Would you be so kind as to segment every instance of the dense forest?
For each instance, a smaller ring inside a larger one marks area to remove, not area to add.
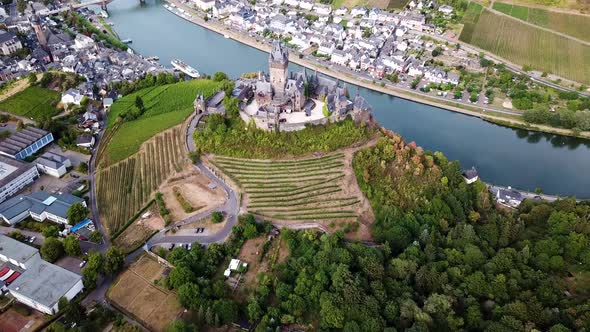
[[[353,160],[353,168],[360,187],[371,202],[376,218],[371,231],[378,245],[372,246],[346,240],[341,230],[329,235],[312,230],[300,231],[283,230],[280,235],[290,254],[266,272],[258,273],[256,285],[247,285],[250,295],[245,303],[233,299],[213,268],[237,252],[244,241],[269,231],[269,224],[259,224],[250,216],[243,216],[230,242],[204,250],[194,246],[191,252],[176,248],[167,258],[177,266],[165,282],[169,288],[176,288],[182,305],[196,312],[195,326],[176,321],[169,331],[188,331],[204,325],[218,325],[246,318],[257,331],[277,331],[286,326],[296,329],[327,331],[458,331],[577,331],[590,329],[590,222],[590,204],[565,198],[554,203],[526,201],[515,211],[496,207],[486,185],[479,181],[469,185],[464,182],[458,162],[449,162],[443,154],[424,151],[414,143],[407,143],[399,136],[385,130],[377,144],[356,154]],[[239,153],[268,151],[245,148]]]
[[[287,241],[290,255],[276,270],[275,274],[260,276],[256,294],[247,305],[245,310],[250,320],[258,326],[257,331],[266,331],[285,324],[297,324],[304,328],[325,330],[364,331],[454,331],[458,330],[523,331],[541,330],[564,331],[590,328],[590,305],[587,281],[589,276],[590,252],[588,245],[590,205],[566,198],[555,203],[526,202],[515,212],[496,210],[484,183],[468,185],[464,182],[457,162],[449,162],[442,154],[425,152],[413,144],[407,144],[398,136],[389,133],[378,145],[355,155],[354,166],[360,185],[371,201],[377,218],[373,227],[374,237],[384,245],[376,248],[345,241],[340,233],[329,236],[310,231],[300,232],[284,231],[282,237]]]

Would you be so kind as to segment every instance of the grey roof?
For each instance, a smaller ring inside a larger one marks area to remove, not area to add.
[[[16,37],[16,34],[12,32],[2,32],[4,33],[0,33],[0,43],[3,43],[11,40]]]
[[[0,189],[6,185],[11,182],[18,177],[35,166],[19,160],[14,159],[1,155],[0,156],[0,173],[3,168],[3,164],[5,164],[16,168],[17,169],[3,177],[0,174]]]
[[[35,255],[39,251],[35,248],[27,245],[21,242],[0,233],[0,254],[13,259],[20,263],[24,263],[25,262]]]
[[[38,214],[45,212],[67,219],[67,212],[70,206],[77,202],[83,202],[83,199],[69,194],[51,194],[41,191],[25,195],[18,195],[0,204],[0,215],[4,216],[6,219],[10,219],[21,214],[26,211],[29,211]],[[52,197],[56,199],[52,201],[47,200]]]
[[[466,178],[468,179],[472,179],[476,177],[478,177],[478,173],[474,166],[471,169],[463,171],[462,175]]]
[[[288,52],[281,42],[275,41],[273,44],[272,50],[270,53],[270,61],[273,62],[287,63],[288,61]]]
[[[58,266],[47,262],[38,257],[28,269],[23,272],[21,276],[11,283],[8,290],[15,292],[51,308],[58,302],[60,298],[65,296],[67,292],[71,290],[83,277]]]
[[[32,127],[27,127],[19,131],[13,133],[5,140],[0,144],[0,151],[7,153],[5,154],[15,155],[26,148],[45,136],[49,134],[49,132],[38,128]]]
[[[82,144],[91,143],[93,138],[93,136],[88,134],[83,134],[79,136],[78,136],[77,140],[77,144]]]

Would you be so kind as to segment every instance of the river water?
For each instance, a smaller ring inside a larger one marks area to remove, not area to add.
[[[427,150],[442,151],[450,160],[459,160],[464,169],[475,165],[484,181],[531,191],[538,187],[548,194],[575,196],[579,198],[590,198],[590,141],[508,128],[488,123],[483,120],[360,88],[359,92],[371,103],[374,109],[374,116],[382,126],[403,135],[408,142],[413,141]],[[166,10],[160,0],[147,0],[147,4],[141,6],[138,0],[117,0],[109,5],[110,22],[114,23],[114,28],[122,39],[131,38],[133,49],[146,56],[159,56],[160,62],[168,67],[173,58],[181,59],[204,73],[212,74],[216,71],[223,71],[234,78],[243,73],[267,69],[267,54],[224,37],[180,18]],[[349,85],[350,94],[354,94],[357,88]],[[292,70],[301,70],[299,66],[291,64]]]

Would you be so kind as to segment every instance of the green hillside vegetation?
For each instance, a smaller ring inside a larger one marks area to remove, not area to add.
[[[55,107],[60,99],[60,94],[55,91],[35,86],[31,86],[26,89],[0,102],[0,111],[3,111],[35,120],[39,120],[57,115],[60,111]]]
[[[315,152],[331,152],[355,143],[368,140],[376,131],[365,124],[358,125],[350,118],[339,122],[316,126],[309,126],[303,130],[292,132],[280,132],[268,131],[256,128],[254,123],[245,124],[238,116],[231,117],[227,119],[219,115],[212,115],[207,117],[207,123],[204,129],[194,133],[195,146],[202,148],[202,152],[206,152],[235,157],[270,159],[293,156],[299,156]]]
[[[460,36],[460,40],[491,52],[514,63],[524,66],[529,66],[536,70],[553,73],[568,79],[583,83],[590,84],[590,46],[575,41],[548,31],[541,30],[512,18],[498,15],[488,10],[484,10],[473,24],[465,21],[463,30]]]
[[[590,41],[590,34],[588,31],[590,28],[590,16],[555,12],[539,8],[532,8],[499,2],[494,2],[493,9],[527,22],[546,28],[569,35],[582,40]]]
[[[106,151],[109,163],[114,163],[130,156],[139,151],[141,144],[156,134],[180,123],[186,119],[193,110],[193,102],[197,93],[203,93],[206,98],[212,95],[224,86],[224,82],[216,82],[209,80],[192,80],[189,81],[147,88],[137,91],[118,100],[114,103],[110,112],[107,127],[112,133]],[[142,110],[138,109],[136,102],[138,96],[142,102]],[[125,120],[126,114],[135,114],[130,120]]]

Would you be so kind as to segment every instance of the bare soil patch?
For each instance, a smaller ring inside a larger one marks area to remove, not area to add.
[[[125,252],[130,252],[134,250],[144,243],[153,233],[165,227],[164,221],[158,213],[156,204],[152,204],[152,206],[145,212],[150,214],[150,216],[145,218],[140,217],[136,220],[120,235],[115,239],[114,244],[119,247]]]
[[[226,199],[226,194],[220,186],[210,190],[209,186],[212,181],[206,175],[202,174],[191,165],[182,172],[167,180],[160,188],[160,192],[163,194],[166,206],[170,210],[170,214],[173,221],[179,221],[201,212],[210,210],[224,203]],[[186,213],[173,192],[176,187],[182,196],[194,209],[194,212]]]
[[[199,235],[206,235],[215,234],[223,228],[226,219],[219,223],[213,223],[211,217],[208,217],[203,219],[181,225],[178,226],[174,229],[167,232],[168,234],[183,235],[194,234],[197,228],[204,228],[204,231]]]
[[[44,316],[39,312],[31,310],[31,315],[25,316],[18,312],[14,308],[10,308],[5,312],[0,315],[0,331],[5,332],[21,332],[34,331],[38,329],[44,322]]]
[[[109,291],[107,295],[112,302],[153,331],[164,331],[171,321],[172,321],[181,314],[182,309],[178,302],[174,293],[164,289],[155,286],[153,281],[163,276],[165,268],[148,256],[141,256],[139,260],[128,269],[120,275]]]

